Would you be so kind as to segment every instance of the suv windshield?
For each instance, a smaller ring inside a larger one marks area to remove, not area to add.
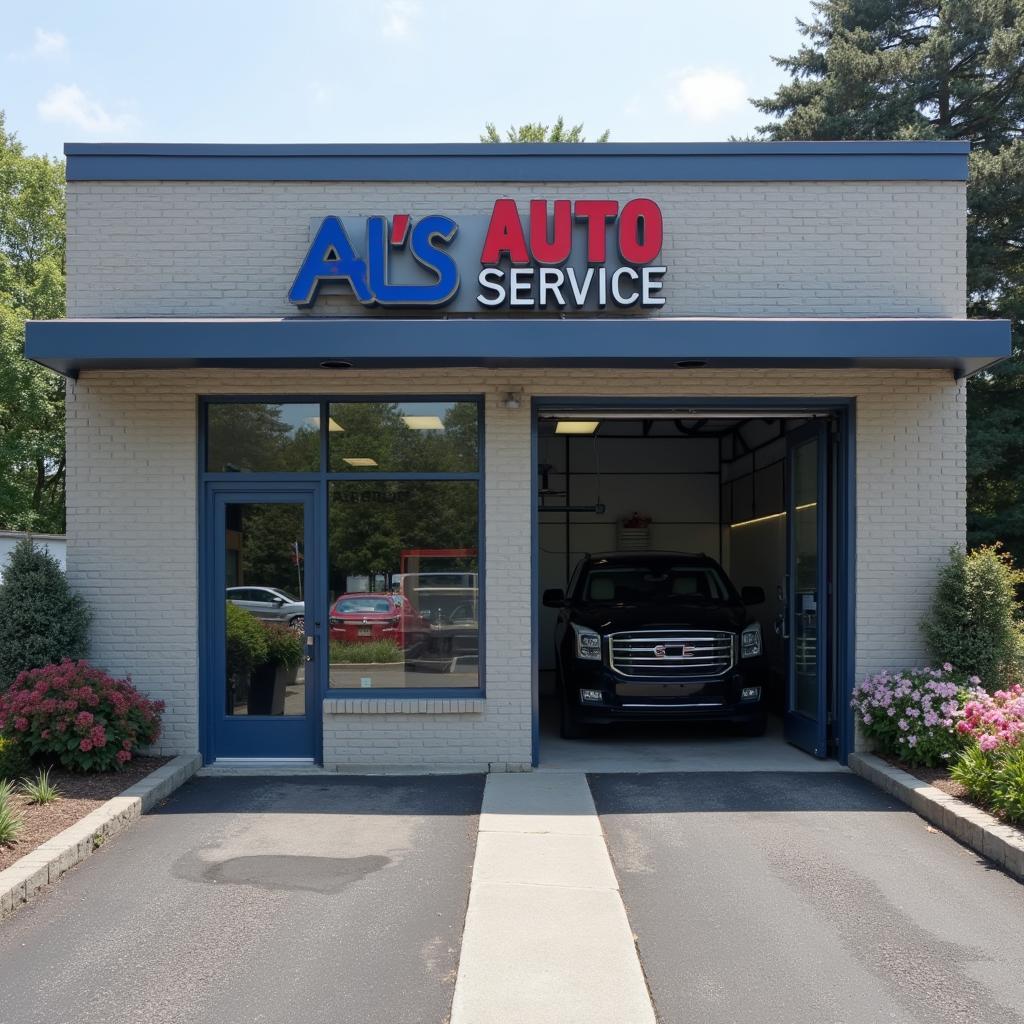
[[[664,565],[599,566],[590,570],[584,582],[583,599],[585,603],[648,603],[656,601],[719,602],[732,600],[730,591],[720,572],[712,566],[674,565],[668,563]]]

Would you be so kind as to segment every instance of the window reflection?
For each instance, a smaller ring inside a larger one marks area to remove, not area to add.
[[[231,403],[211,403],[208,407],[207,452],[207,471],[212,472],[315,472],[320,470],[320,408],[318,404]]]
[[[354,482],[339,481],[330,484],[329,553],[330,687],[335,688],[378,689],[429,687],[471,688],[479,685],[478,484],[474,481],[406,481]]]
[[[475,472],[478,468],[478,405],[466,402],[345,402],[330,406],[330,470],[336,472],[356,471],[385,472]]]
[[[223,536],[225,577],[224,599],[225,713],[230,716],[261,715],[304,715],[306,695],[304,655],[305,614],[304,591],[305,559],[304,506],[300,503],[254,503],[232,502],[226,504]]]

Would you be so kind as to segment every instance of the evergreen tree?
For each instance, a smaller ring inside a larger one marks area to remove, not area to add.
[[[974,377],[968,387],[968,537],[971,545],[1002,539],[1019,558],[1024,557],[1024,141],[1024,0],[813,0],[813,18],[797,25],[807,41],[794,55],[774,60],[790,77],[772,96],[753,101],[758,109],[776,119],[760,127],[761,135],[774,140],[854,139],[966,139],[972,143],[968,189],[968,311],[971,316],[1008,318],[1014,325],[1014,357],[994,371]]]
[[[559,116],[553,125],[549,126],[539,122],[510,127],[504,140],[493,122],[488,122],[485,126],[485,133],[480,136],[480,141],[487,143],[579,143],[587,141],[583,133],[583,123],[566,128],[563,116]],[[603,143],[609,140],[610,131],[606,129],[595,141]]]
[[[76,660],[86,657],[88,649],[89,611],[83,599],[71,591],[60,565],[55,558],[29,540],[22,540],[9,557],[0,589],[0,689],[6,688],[22,670],[59,662],[65,658]]]

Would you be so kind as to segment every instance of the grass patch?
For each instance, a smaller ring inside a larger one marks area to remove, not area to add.
[[[335,641],[330,642],[330,663],[356,664],[400,662],[404,660],[402,650],[394,640],[381,640],[367,643],[352,644]]]

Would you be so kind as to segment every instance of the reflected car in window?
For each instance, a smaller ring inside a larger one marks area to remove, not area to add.
[[[346,593],[337,598],[329,611],[330,640],[351,644],[368,643],[391,639],[406,653],[421,646],[430,628],[429,623],[417,613],[402,595],[391,593]]]
[[[278,588],[251,586],[227,587],[225,599],[261,619],[286,625],[298,631],[304,631],[304,602],[288,592]]]

